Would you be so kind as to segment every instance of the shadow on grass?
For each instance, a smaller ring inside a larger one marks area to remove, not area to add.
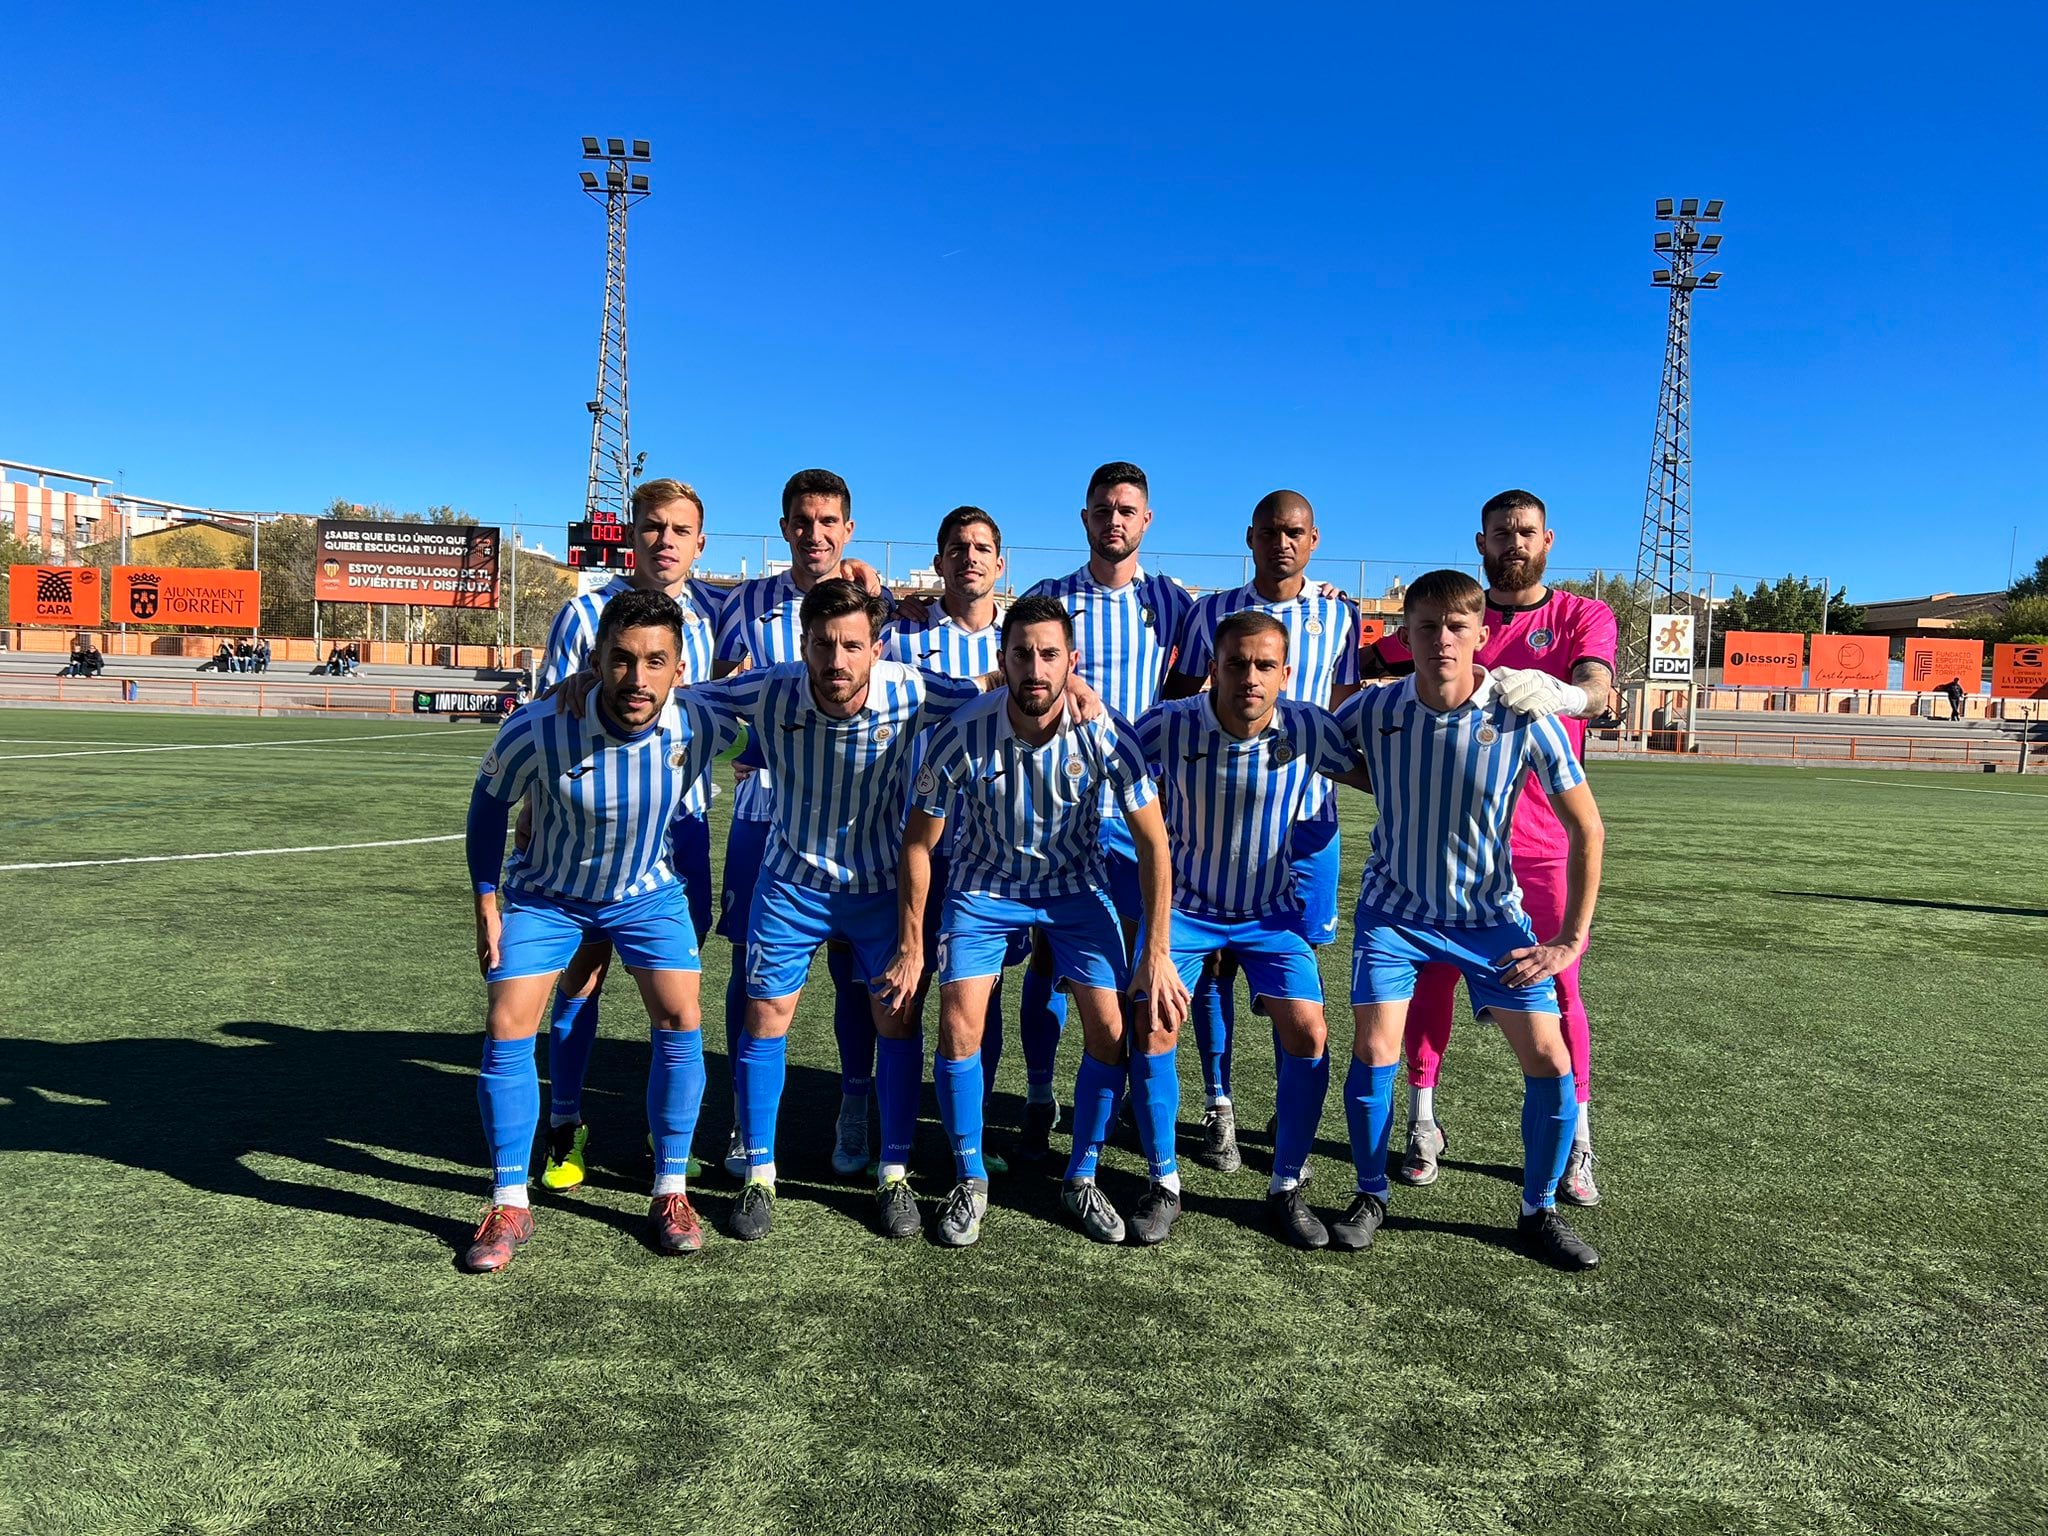
[[[1780,897],[1865,904],[1992,915],[2048,919],[2048,908],[2015,907],[1914,898],[1878,896],[1848,893],[1782,890],[1774,890],[1770,894]]]

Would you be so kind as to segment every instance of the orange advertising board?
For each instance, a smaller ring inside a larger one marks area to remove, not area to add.
[[[1910,638],[1904,642],[1904,667],[1903,688],[1913,692],[1931,692],[1943,687],[1952,680],[1958,681],[1967,695],[1982,692],[1984,642],[1976,639]]]
[[[1723,680],[1724,684],[1797,689],[1803,685],[1805,638],[1802,634],[1730,631],[1724,635]]]
[[[2048,646],[2000,643],[1993,647],[1992,696],[2002,698],[2035,699],[2048,698]]]
[[[187,628],[254,628],[258,622],[260,598],[260,573],[246,570],[115,566],[108,622],[161,624]]]
[[[101,621],[103,577],[99,568],[82,566],[13,565],[9,567],[9,623],[20,625],[98,626]]]
[[[1847,635],[1815,635],[1810,638],[1809,661],[1809,686],[1819,689],[1881,690],[1889,687],[1889,640],[1881,636]]]
[[[1387,621],[1380,617],[1360,617],[1359,622],[1359,641],[1361,648],[1368,646],[1382,638],[1387,631]]]

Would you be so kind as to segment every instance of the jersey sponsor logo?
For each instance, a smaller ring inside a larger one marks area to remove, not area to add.
[[[1527,645],[1531,651],[1540,652],[1548,648],[1554,640],[1554,634],[1548,627],[1535,629],[1527,638]]]
[[[588,773],[591,769],[592,765],[588,763],[581,763],[567,770],[564,776],[569,779],[577,779]]]

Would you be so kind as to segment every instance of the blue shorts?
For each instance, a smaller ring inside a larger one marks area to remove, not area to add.
[[[1104,815],[1100,825],[1100,842],[1105,861],[1108,889],[1116,914],[1125,922],[1138,923],[1143,917],[1142,893],[1135,844],[1127,823],[1122,817]]]
[[[1341,847],[1339,823],[1334,819],[1299,821],[1291,828],[1289,856],[1295,893],[1302,905],[1301,928],[1309,944],[1319,947],[1334,942],[1338,932]]]
[[[723,884],[717,933],[737,946],[747,944],[755,885],[765,858],[770,826],[768,821],[743,820],[736,817],[730,824],[723,873]]]
[[[710,832],[707,819],[701,815],[679,815],[670,823],[669,832],[672,867],[683,880],[694,930],[700,944],[710,931],[712,918],[712,888],[710,854]]]
[[[938,975],[938,948],[944,913],[950,891],[950,858],[934,852],[924,925],[925,964],[928,977]],[[1002,956],[1002,967],[1006,969],[1027,961],[1031,953],[1031,935],[1027,929],[1012,934]]]
[[[1051,951],[1055,977],[1079,986],[1119,992],[1129,982],[1123,934],[1108,895],[1100,890],[1027,901],[978,892],[949,892],[943,911],[937,965],[940,983],[999,975],[1017,937],[1035,927],[1043,930]]]
[[[522,890],[506,891],[499,964],[488,973],[487,981],[556,973],[566,968],[580,946],[594,938],[608,940],[622,962],[632,971],[700,971],[699,951],[683,886],[673,884],[641,896],[606,903],[588,902]]]
[[[1236,920],[1207,917],[1175,910],[1171,919],[1171,955],[1183,983],[1193,990],[1206,960],[1213,954],[1226,953],[1237,962],[1246,979],[1251,997],[1306,1001],[1321,1005],[1324,995],[1319,968],[1298,914],[1279,914]]]
[[[787,997],[802,990],[818,947],[831,939],[846,940],[853,948],[857,979],[861,985],[885,972],[894,958],[898,931],[898,901],[896,892],[859,893],[814,890],[764,872],[754,888],[747,941],[746,995],[751,1001]]]
[[[1481,926],[1455,928],[1400,921],[1362,905],[1356,911],[1352,998],[1353,1006],[1411,999],[1421,966],[1437,962],[1454,965],[1463,976],[1475,1018],[1492,1009],[1557,1015],[1559,1008],[1554,981],[1547,979],[1527,987],[1509,988],[1500,980],[1502,955],[1538,942],[1526,918]]]

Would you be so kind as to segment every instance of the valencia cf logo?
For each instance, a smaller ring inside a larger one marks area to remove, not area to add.
[[[1487,724],[1480,727],[1476,734],[1478,742],[1483,745],[1491,745],[1498,740],[1499,734],[1494,726]]]
[[[1550,646],[1554,638],[1553,633],[1548,627],[1535,629],[1528,637],[1527,643],[1531,651],[1541,652]]]
[[[132,617],[139,621],[151,619],[158,613],[160,599],[159,578],[152,573],[136,572],[130,576],[129,591],[129,600]]]

